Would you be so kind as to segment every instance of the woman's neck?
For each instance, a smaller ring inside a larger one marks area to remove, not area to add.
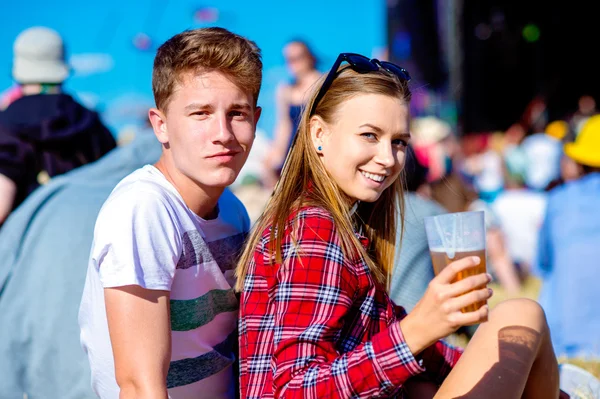
[[[311,85],[320,75],[320,73],[316,70],[312,70],[297,76],[296,81],[298,86],[305,85]]]
[[[61,84],[22,84],[21,88],[23,95],[51,94],[57,94],[61,93],[62,89]]]

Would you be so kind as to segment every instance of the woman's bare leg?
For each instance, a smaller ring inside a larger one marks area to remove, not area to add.
[[[463,355],[437,392],[436,399],[454,398],[458,399],[467,398],[503,399],[534,398],[554,399],[559,397],[559,382],[557,361],[550,340],[550,335],[543,310],[536,302],[526,299],[511,299],[498,304],[490,313],[489,321],[480,325],[467,347]]]

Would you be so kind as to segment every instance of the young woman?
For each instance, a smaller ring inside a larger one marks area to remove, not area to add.
[[[559,394],[557,364],[543,312],[538,304],[529,300],[512,300],[499,305],[488,315],[487,305],[471,313],[460,313],[461,308],[490,297],[489,276],[483,273],[451,284],[457,273],[480,262],[478,258],[467,258],[452,263],[432,281],[422,299],[408,315],[393,304],[386,293],[394,259],[396,209],[403,211],[401,175],[409,133],[409,74],[399,66],[344,52],[311,96],[278,184],[263,215],[257,222],[237,268],[237,288],[242,291],[240,313],[240,381],[242,398],[360,398],[383,397],[441,398],[557,398]],[[483,323],[464,352],[441,341],[460,326]]]

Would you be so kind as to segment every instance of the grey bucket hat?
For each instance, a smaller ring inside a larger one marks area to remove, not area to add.
[[[20,33],[14,42],[13,53],[13,65],[12,74],[15,81],[22,84],[37,83],[47,83],[58,84],[63,82],[69,75],[69,68],[65,61],[65,52],[63,40],[57,32],[51,29],[44,27],[32,27]]]

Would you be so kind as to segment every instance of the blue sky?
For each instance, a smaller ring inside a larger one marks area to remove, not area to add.
[[[222,26],[253,40],[262,48],[264,65],[263,90],[258,102],[265,109],[259,127],[270,136],[274,122],[274,91],[278,82],[288,77],[280,51],[286,41],[294,37],[303,38],[311,44],[321,61],[321,69],[326,70],[340,52],[348,51],[371,55],[386,47],[385,0],[368,0],[326,1],[312,0],[268,1],[232,0],[210,1],[175,0],[105,0],[101,2],[89,2],[70,0],[26,0],[3,4],[0,9],[4,17],[0,46],[0,91],[12,85],[10,74],[13,42],[18,33],[31,26],[42,25],[55,29],[66,39],[68,55],[75,66],[75,72],[66,85],[67,90],[88,104],[95,106],[115,131],[136,118],[132,117],[153,104],[151,92],[151,68],[156,47],[173,35],[185,29],[209,26]],[[152,44],[149,50],[139,50],[134,44],[134,39],[139,34],[148,35]],[[197,20],[195,16],[198,10],[203,10],[204,20]]]

